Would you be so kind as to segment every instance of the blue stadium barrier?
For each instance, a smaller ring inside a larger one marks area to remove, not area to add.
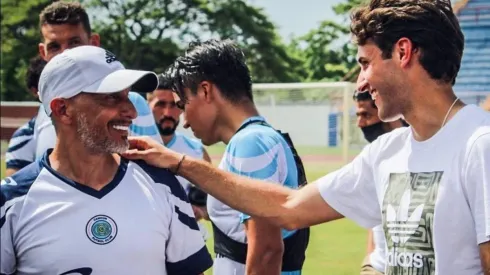
[[[338,120],[339,114],[337,113],[330,113],[328,117],[328,147],[336,147],[338,144],[338,138],[337,138],[339,130],[338,127]]]

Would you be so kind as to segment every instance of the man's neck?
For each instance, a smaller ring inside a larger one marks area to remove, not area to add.
[[[259,115],[259,114],[255,106],[251,101],[247,103],[232,105],[223,106],[221,113],[221,117],[219,121],[219,132],[220,138],[223,143],[228,144],[230,140],[245,120],[250,117]]]
[[[395,120],[397,121],[388,122],[384,124],[384,130],[387,132],[389,132],[393,130],[398,128],[403,127],[403,124],[401,120]]]
[[[163,141],[165,146],[167,146],[170,141],[174,138],[175,134],[175,133],[171,135],[161,135],[161,137]]]
[[[443,87],[435,85],[425,84],[420,87],[415,87],[415,89],[419,88],[419,93],[413,93],[415,100],[412,100],[412,105],[407,114],[404,114],[406,120],[412,127],[415,140],[422,141],[429,139],[439,131],[453,116],[466,105],[463,102],[459,100],[455,103],[456,97],[451,87]]]
[[[72,139],[71,142],[62,142],[58,139],[53,151],[49,156],[49,160],[52,168],[59,173],[67,178],[96,190],[100,190],[109,183],[111,182],[118,170],[121,159],[119,155],[106,153],[100,154],[95,154],[85,149],[82,144]]]

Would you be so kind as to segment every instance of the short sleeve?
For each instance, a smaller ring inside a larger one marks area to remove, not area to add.
[[[170,211],[170,220],[168,228],[169,233],[165,251],[166,255],[166,263],[167,274],[172,275],[194,275],[201,274],[212,266],[212,259],[205,245],[204,239],[196,221],[193,211],[185,191],[173,173],[168,170],[152,166],[141,160],[133,161],[138,165],[152,178],[159,193],[168,204],[164,211]]]
[[[236,137],[227,151],[226,160],[226,164],[227,170],[236,174],[275,183],[284,184],[287,172],[285,152],[284,148],[275,132],[271,129],[259,129],[263,126],[257,126],[256,129],[252,128],[247,132]],[[243,222],[250,218],[250,216],[240,212],[240,221]]]
[[[129,92],[129,98],[135,108],[137,112],[137,117],[135,118],[130,126],[130,135],[137,136],[148,136],[157,141],[163,144],[163,141],[158,131],[153,115],[149,106],[146,100],[139,94],[135,92]]]
[[[371,228],[382,223],[381,212],[376,189],[376,185],[373,173],[371,150],[374,143],[366,146],[360,154],[350,163],[340,169],[325,176],[317,180],[316,183],[323,198],[330,206],[345,217],[353,220],[362,226],[367,228]]]
[[[465,163],[466,167],[464,171],[464,187],[466,191],[468,201],[475,225],[478,245],[479,244],[490,241],[490,131],[479,136],[473,143],[469,149]]]
[[[170,224],[169,237],[166,249],[166,264],[168,275],[195,275],[203,273],[213,265],[212,259],[205,245],[205,242],[194,216],[192,208],[183,189],[177,181],[179,188],[173,188],[170,197],[170,203],[172,210],[172,216]]]
[[[28,122],[21,127],[16,130],[10,140],[6,154],[6,168],[17,169],[19,170],[31,163],[35,161],[35,157],[36,143],[34,137],[34,125],[35,119],[33,118]]]

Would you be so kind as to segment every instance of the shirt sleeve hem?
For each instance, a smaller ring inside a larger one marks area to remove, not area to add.
[[[333,193],[334,192],[323,191],[319,188],[321,196],[327,204],[339,213],[345,217],[352,220],[357,223],[361,226],[366,228],[370,228],[374,227],[379,224],[368,219],[360,215],[353,210],[338,200]]]
[[[478,235],[477,237],[477,241],[478,245],[488,242],[490,242],[490,235],[481,234],[483,235]]]
[[[167,274],[172,275],[197,275],[203,273],[210,268],[213,264],[212,259],[205,245],[201,249],[192,255],[185,259],[177,262],[167,262],[166,264],[167,270]]]

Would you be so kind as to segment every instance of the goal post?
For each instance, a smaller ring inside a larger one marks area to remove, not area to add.
[[[345,82],[315,82],[311,83],[259,83],[253,84],[254,101],[261,114],[276,128],[289,133],[293,141],[300,151],[319,155],[323,152],[334,155],[332,159],[337,155],[343,163],[347,163],[350,156],[349,151],[356,146],[351,146],[360,139],[352,138],[354,131],[359,131],[354,127],[355,119],[355,110],[353,110],[352,97],[355,87],[355,83]]]

